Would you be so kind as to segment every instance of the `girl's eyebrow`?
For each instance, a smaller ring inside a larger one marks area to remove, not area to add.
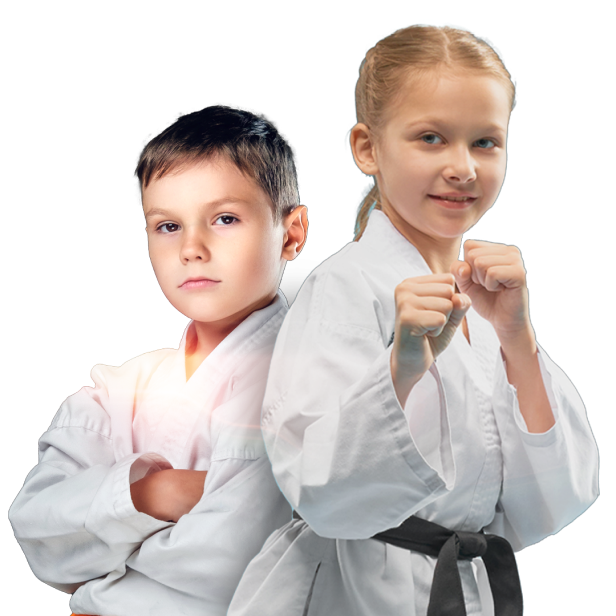
[[[436,125],[446,127],[452,126],[452,123],[435,117],[427,117],[420,120],[413,121],[404,124],[404,128],[412,128],[417,126],[428,125]],[[483,125],[480,130],[491,131],[497,130],[499,131],[506,131],[501,125],[494,123]]]
[[[217,207],[226,203],[241,204],[249,204],[246,200],[236,197],[230,196],[226,196],[209,202],[202,203],[202,207]],[[144,215],[146,219],[156,216],[171,217],[173,216],[173,212],[159,208],[153,208]]]
[[[444,129],[449,129],[452,127],[451,123],[434,118],[425,118],[423,119],[408,123],[403,125],[403,130],[409,130],[424,126],[427,128],[436,127]],[[491,134],[495,133],[503,135],[507,134],[507,128],[495,123],[491,123],[480,127],[476,132],[480,133]]]

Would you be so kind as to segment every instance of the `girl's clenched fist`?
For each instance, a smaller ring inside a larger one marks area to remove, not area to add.
[[[395,291],[396,315],[394,341],[391,358],[391,367],[393,383],[399,401],[403,407],[409,394],[414,385],[430,367],[436,358],[449,344],[471,304],[470,296],[456,292],[454,275],[449,274],[434,274],[407,279],[397,286]]]
[[[507,245],[474,240],[467,240],[464,244],[464,262],[456,261],[451,268],[460,290],[471,298],[475,310],[492,324],[499,338],[510,338],[520,333],[526,334],[530,329],[526,273],[520,252],[517,247]]]

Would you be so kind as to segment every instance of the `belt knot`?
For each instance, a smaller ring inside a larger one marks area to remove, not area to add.
[[[471,559],[484,556],[487,550],[488,545],[487,540],[484,534],[480,533],[461,531],[456,531],[455,534],[459,543],[459,553],[458,558],[463,559]]]
[[[505,538],[481,532],[453,531],[434,523],[412,515],[398,527],[384,531],[374,536],[374,538],[405,549],[414,550],[430,556],[437,557],[427,613],[427,616],[466,616],[465,601],[458,566],[459,559],[482,558],[486,569],[494,603],[494,615],[499,616],[523,616],[523,604],[521,588],[513,549]]]

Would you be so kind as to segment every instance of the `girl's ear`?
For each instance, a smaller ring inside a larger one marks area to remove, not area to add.
[[[350,138],[350,143],[354,159],[358,167],[364,174],[372,176],[376,175],[378,171],[378,167],[375,154],[375,147],[373,135],[368,127],[362,123],[358,123],[351,129]]]

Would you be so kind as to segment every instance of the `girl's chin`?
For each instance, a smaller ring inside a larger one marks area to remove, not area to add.
[[[436,240],[444,241],[448,240],[453,241],[458,240],[474,225],[468,224],[437,224],[427,227],[423,233],[431,237]]]
[[[411,242],[421,241],[420,237],[428,237],[438,241],[454,241],[458,240],[471,228],[476,224],[477,220],[475,216],[469,216],[468,209],[465,215],[459,215],[463,212],[456,211],[454,215],[436,216],[421,218],[414,216],[408,216],[400,215],[397,211],[392,215],[386,213],[396,228]]]

